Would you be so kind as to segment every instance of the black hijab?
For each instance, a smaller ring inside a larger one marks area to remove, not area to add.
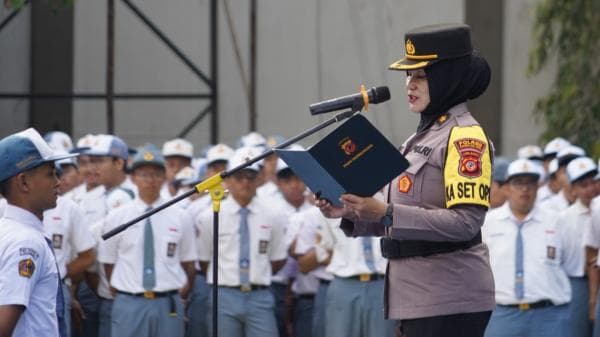
[[[430,102],[426,109],[421,112],[421,118],[417,130],[419,132],[424,130],[431,126],[433,122],[455,105],[480,96],[487,88],[489,84],[491,76],[491,71],[486,60],[475,51],[471,54],[463,57],[441,61],[430,66],[424,69],[427,78],[430,98]]]

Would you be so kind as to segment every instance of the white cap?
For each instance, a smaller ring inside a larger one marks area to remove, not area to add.
[[[563,165],[568,162],[568,160],[573,158],[586,156],[585,155],[585,150],[580,147],[572,145],[569,145],[561,150],[557,153],[556,158],[558,159],[559,165]]]
[[[262,153],[259,148],[253,147],[243,147],[236,150],[230,158],[228,162],[227,170],[230,170],[238,166],[243,164],[261,154]],[[245,168],[250,169],[259,172],[260,170],[260,166],[258,162],[256,162]]]
[[[231,148],[225,144],[221,143],[213,146],[207,151],[206,156],[207,164],[209,165],[217,161],[228,161],[235,151]]]
[[[86,135],[78,139],[76,146],[78,148],[89,148],[93,145],[95,136],[91,134],[86,134]]]
[[[571,184],[586,175],[592,173],[597,173],[597,167],[595,162],[591,158],[587,157],[580,157],[574,159],[570,161],[566,168],[567,175]]]
[[[559,137],[552,139],[551,141],[547,143],[544,149],[544,156],[550,156],[555,155],[560,151],[565,148],[572,144],[563,138]]]
[[[192,159],[193,157],[193,145],[188,141],[184,139],[180,138],[175,139],[171,140],[164,143],[162,149],[162,154],[164,157],[173,156],[180,156]]]
[[[179,182],[184,185],[188,185],[193,184],[199,181],[197,170],[190,166],[187,166],[183,168],[175,175],[175,181]]]
[[[559,168],[558,160],[557,158],[553,158],[550,162],[548,168],[548,174],[551,175],[555,174],[558,172]]]
[[[239,145],[238,148],[245,147],[265,147],[266,145],[266,140],[264,136],[257,132],[252,132],[248,134],[241,137],[239,141]]]
[[[91,143],[90,148],[83,151],[83,154],[91,155],[96,156],[109,156],[121,158],[127,161],[129,154],[128,147],[126,143],[120,138],[116,136],[112,135],[104,134],[94,135]]]
[[[70,152],[73,148],[73,143],[70,136],[63,132],[59,131],[52,131],[44,134],[44,139],[52,149],[59,151]]]
[[[536,176],[539,180],[540,174],[540,170],[538,165],[534,162],[528,159],[517,159],[510,163],[509,167],[508,165],[506,180],[508,181],[511,178],[515,176],[522,175],[529,175]]]
[[[527,145],[518,149],[517,153],[517,157],[520,159],[528,159],[539,160],[543,159],[543,155],[542,150],[539,146],[535,145]]]

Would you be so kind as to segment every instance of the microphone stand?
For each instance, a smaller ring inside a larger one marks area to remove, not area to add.
[[[333,117],[279,144],[257,156],[229,170],[223,171],[199,183],[192,189],[135,218],[134,219],[115,228],[102,235],[102,239],[106,240],[125,230],[134,224],[182,200],[187,198],[196,193],[201,193],[208,192],[211,196],[213,212],[213,278],[212,297],[213,301],[212,310],[212,315],[213,337],[218,337],[217,315],[218,293],[218,236],[219,214],[221,201],[224,197],[225,193],[221,183],[227,177],[274,153],[274,149],[283,149],[294,143],[319,131],[334,123],[344,120],[351,117],[360,110],[360,107],[354,107],[349,110],[338,113]]]

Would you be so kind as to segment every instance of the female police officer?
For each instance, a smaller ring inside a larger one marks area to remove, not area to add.
[[[392,64],[389,69],[407,71],[406,87],[410,111],[420,114],[420,122],[415,133],[399,149],[410,162],[410,167],[386,187],[387,203],[371,198],[363,198],[349,194],[342,195],[343,207],[335,207],[322,199],[318,205],[327,217],[342,217],[341,227],[347,235],[357,236],[382,235],[382,253],[389,259],[385,290],[385,311],[387,319],[399,319],[404,336],[482,336],[494,305],[494,285],[486,246],[482,244],[480,231],[489,203],[489,188],[491,180],[492,150],[485,133],[467,110],[466,101],[477,97],[485,91],[490,81],[490,69],[485,60],[472,50],[470,36],[470,27],[460,24],[446,24],[417,28],[405,34],[406,57]]]

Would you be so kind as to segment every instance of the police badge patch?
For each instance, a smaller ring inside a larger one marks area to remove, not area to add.
[[[175,243],[170,242],[168,243],[167,252],[167,256],[170,257],[174,257],[176,252],[177,244]]]
[[[33,261],[33,260],[28,258],[28,259],[21,260],[18,265],[18,267],[19,275],[23,277],[30,278],[33,274],[35,270],[35,265]]]

